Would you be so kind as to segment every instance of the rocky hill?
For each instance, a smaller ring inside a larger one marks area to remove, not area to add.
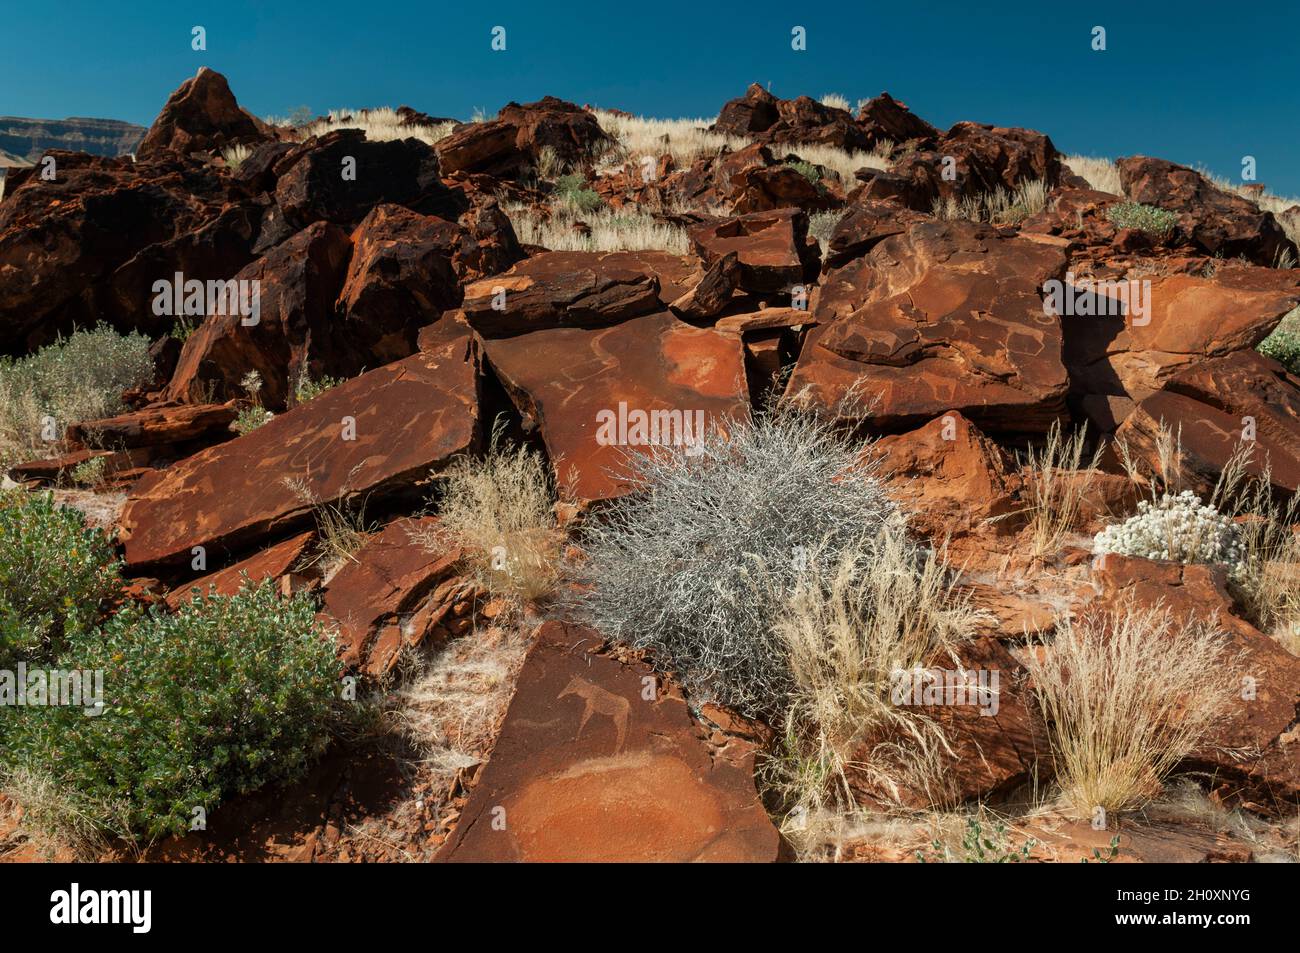
[[[401,108],[271,128],[241,109],[223,76],[205,68],[173,94],[137,148],[126,124],[72,125],[20,141],[0,118],[0,149],[56,162],[55,181],[15,170],[0,206],[0,348],[28,417],[0,409],[14,520],[60,520],[29,502],[47,491],[113,535],[109,594],[82,627],[130,643],[142,626],[188,694],[159,722],[259,755],[199,768],[204,793],[167,794],[172,816],[98,774],[173,776],[94,732],[141,709],[120,697],[101,718],[16,729],[10,752],[77,734],[78,770],[53,781],[78,797],[127,798],[131,830],[180,835],[62,842],[17,810],[0,834],[10,860],[77,853],[183,860],[1049,860],[1186,861],[1294,858],[1300,785],[1300,517],[1300,371],[1284,320],[1300,306],[1300,207],[1151,156],[1082,162],[1037,131],[964,122],[939,130],[886,92],[852,109],[752,86],[707,124],[663,123],[547,98],[463,124]],[[308,688],[331,666],[324,705],[370,713],[285,750],[278,730],[257,734],[216,700],[234,677],[258,684],[240,642],[287,653],[254,709],[315,712]],[[41,363],[82,334],[104,335],[95,374],[110,382],[94,414],[65,410]],[[53,600],[42,637],[8,644],[26,657],[95,658]],[[211,749],[174,727],[155,755]],[[141,362],[128,376],[107,373],[117,348]],[[970,825],[997,846],[970,858]],[[276,632],[252,631],[279,605]],[[62,561],[52,548],[22,566]]]

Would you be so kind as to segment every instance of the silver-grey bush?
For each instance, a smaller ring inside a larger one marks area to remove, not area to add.
[[[809,558],[835,558],[841,550],[873,538],[900,515],[860,457],[863,444],[845,439],[825,424],[801,412],[779,411],[731,425],[729,437],[715,431],[692,453],[664,448],[627,456],[626,470],[637,491],[613,503],[584,533],[585,561],[574,571],[587,588],[581,607],[587,621],[607,636],[650,651],[659,667],[672,672],[699,699],[711,698],[751,715],[780,709],[790,687],[789,667],[771,625]]]

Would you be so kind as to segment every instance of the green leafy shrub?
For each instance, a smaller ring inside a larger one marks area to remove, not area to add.
[[[51,494],[28,494],[22,490],[0,494],[0,664],[11,658],[37,659],[57,653],[68,640],[91,630],[99,620],[106,602],[120,589],[120,566],[109,539],[98,530],[87,527],[83,513],[56,504]]]
[[[197,807],[210,810],[226,797],[298,776],[327,745],[339,668],[332,643],[317,632],[314,601],[303,595],[283,600],[269,581],[231,596],[198,595],[174,614],[131,606],[113,617],[98,635],[80,637],[58,661],[62,669],[103,670],[104,710],[92,718],[80,707],[21,708],[8,735],[6,756],[11,768],[40,768],[89,803],[124,803],[129,830],[151,836],[187,831]]]
[[[331,377],[327,375],[317,379],[304,375],[297,380],[294,390],[294,400],[296,404],[305,403],[321,395],[330,389],[343,383],[343,379]]]
[[[585,213],[594,211],[602,207],[603,201],[597,192],[587,187],[584,177],[579,174],[568,174],[558,177],[555,186],[555,195],[558,202],[571,210]]]
[[[261,427],[273,419],[274,414],[259,405],[251,405],[240,410],[235,421],[231,424],[231,428],[241,435],[247,434]]]
[[[1132,202],[1123,202],[1108,207],[1106,211],[1107,219],[1119,229],[1135,229],[1157,238],[1164,238],[1170,235],[1177,224],[1179,218],[1175,213],[1158,207]]]
[[[987,832],[980,820],[970,817],[967,821],[960,852],[956,852],[938,839],[932,841],[929,854],[919,851],[915,852],[918,862],[963,863],[1021,863],[1030,861],[1037,842],[1034,838],[1028,838],[1018,846],[1013,843],[1006,825],[999,821],[994,823]]]
[[[45,417],[54,418],[54,439],[60,438],[67,423],[110,416],[126,409],[120,398],[123,391],[147,383],[153,373],[149,338],[135,333],[124,336],[105,326],[89,331],[79,331],[20,360],[0,357],[0,464],[12,463],[41,454],[53,445],[46,437]]]
[[[821,171],[816,165],[802,160],[793,160],[785,162],[785,165],[802,175],[812,184],[817,187],[820,184],[822,176]]]
[[[73,482],[78,485],[93,488],[103,483],[106,477],[107,465],[106,457],[97,456],[86,460],[74,467],[70,475]]]
[[[199,324],[192,317],[183,315],[177,318],[170,332],[170,336],[183,344],[189,339],[198,328]]]
[[[1260,353],[1281,363],[1293,374],[1300,374],[1300,309],[1296,309],[1287,315],[1278,326],[1257,348]]]

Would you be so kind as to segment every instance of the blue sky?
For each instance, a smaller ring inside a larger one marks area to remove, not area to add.
[[[330,108],[407,104],[431,114],[467,117],[477,107],[492,112],[511,99],[527,102],[544,94],[656,116],[710,115],[754,80],[783,97],[838,92],[853,100],[887,90],[940,128],[963,119],[1040,128],[1064,151],[1111,156],[1146,152],[1239,178],[1243,155],[1256,157],[1258,179],[1277,192],[1300,196],[1300,109],[1296,65],[1300,58],[1300,4],[1292,2],[1142,4],[1020,2],[728,3],[634,0],[610,3],[338,2],[256,4],[244,1],[23,4],[7,0],[0,14],[0,113],[53,119],[77,114],[150,123],[170,91],[204,64],[225,73],[242,104],[258,115],[284,114],[303,104],[320,113]],[[207,28],[208,51],[191,51],[190,30],[196,23]],[[797,24],[807,28],[808,50],[792,51],[789,31]],[[490,51],[490,30],[506,27],[507,51]],[[1107,28],[1107,51],[1090,50],[1093,26]]]

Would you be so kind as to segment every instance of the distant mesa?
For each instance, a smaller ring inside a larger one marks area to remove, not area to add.
[[[135,152],[147,131],[144,127],[118,120],[75,117],[58,120],[0,116],[0,168],[8,167],[10,158],[34,164],[46,151],[53,149],[84,152],[105,157],[115,157]]]
[[[0,149],[0,175],[3,175],[4,171],[11,168],[26,168],[32,166],[33,163],[4,151]]]

